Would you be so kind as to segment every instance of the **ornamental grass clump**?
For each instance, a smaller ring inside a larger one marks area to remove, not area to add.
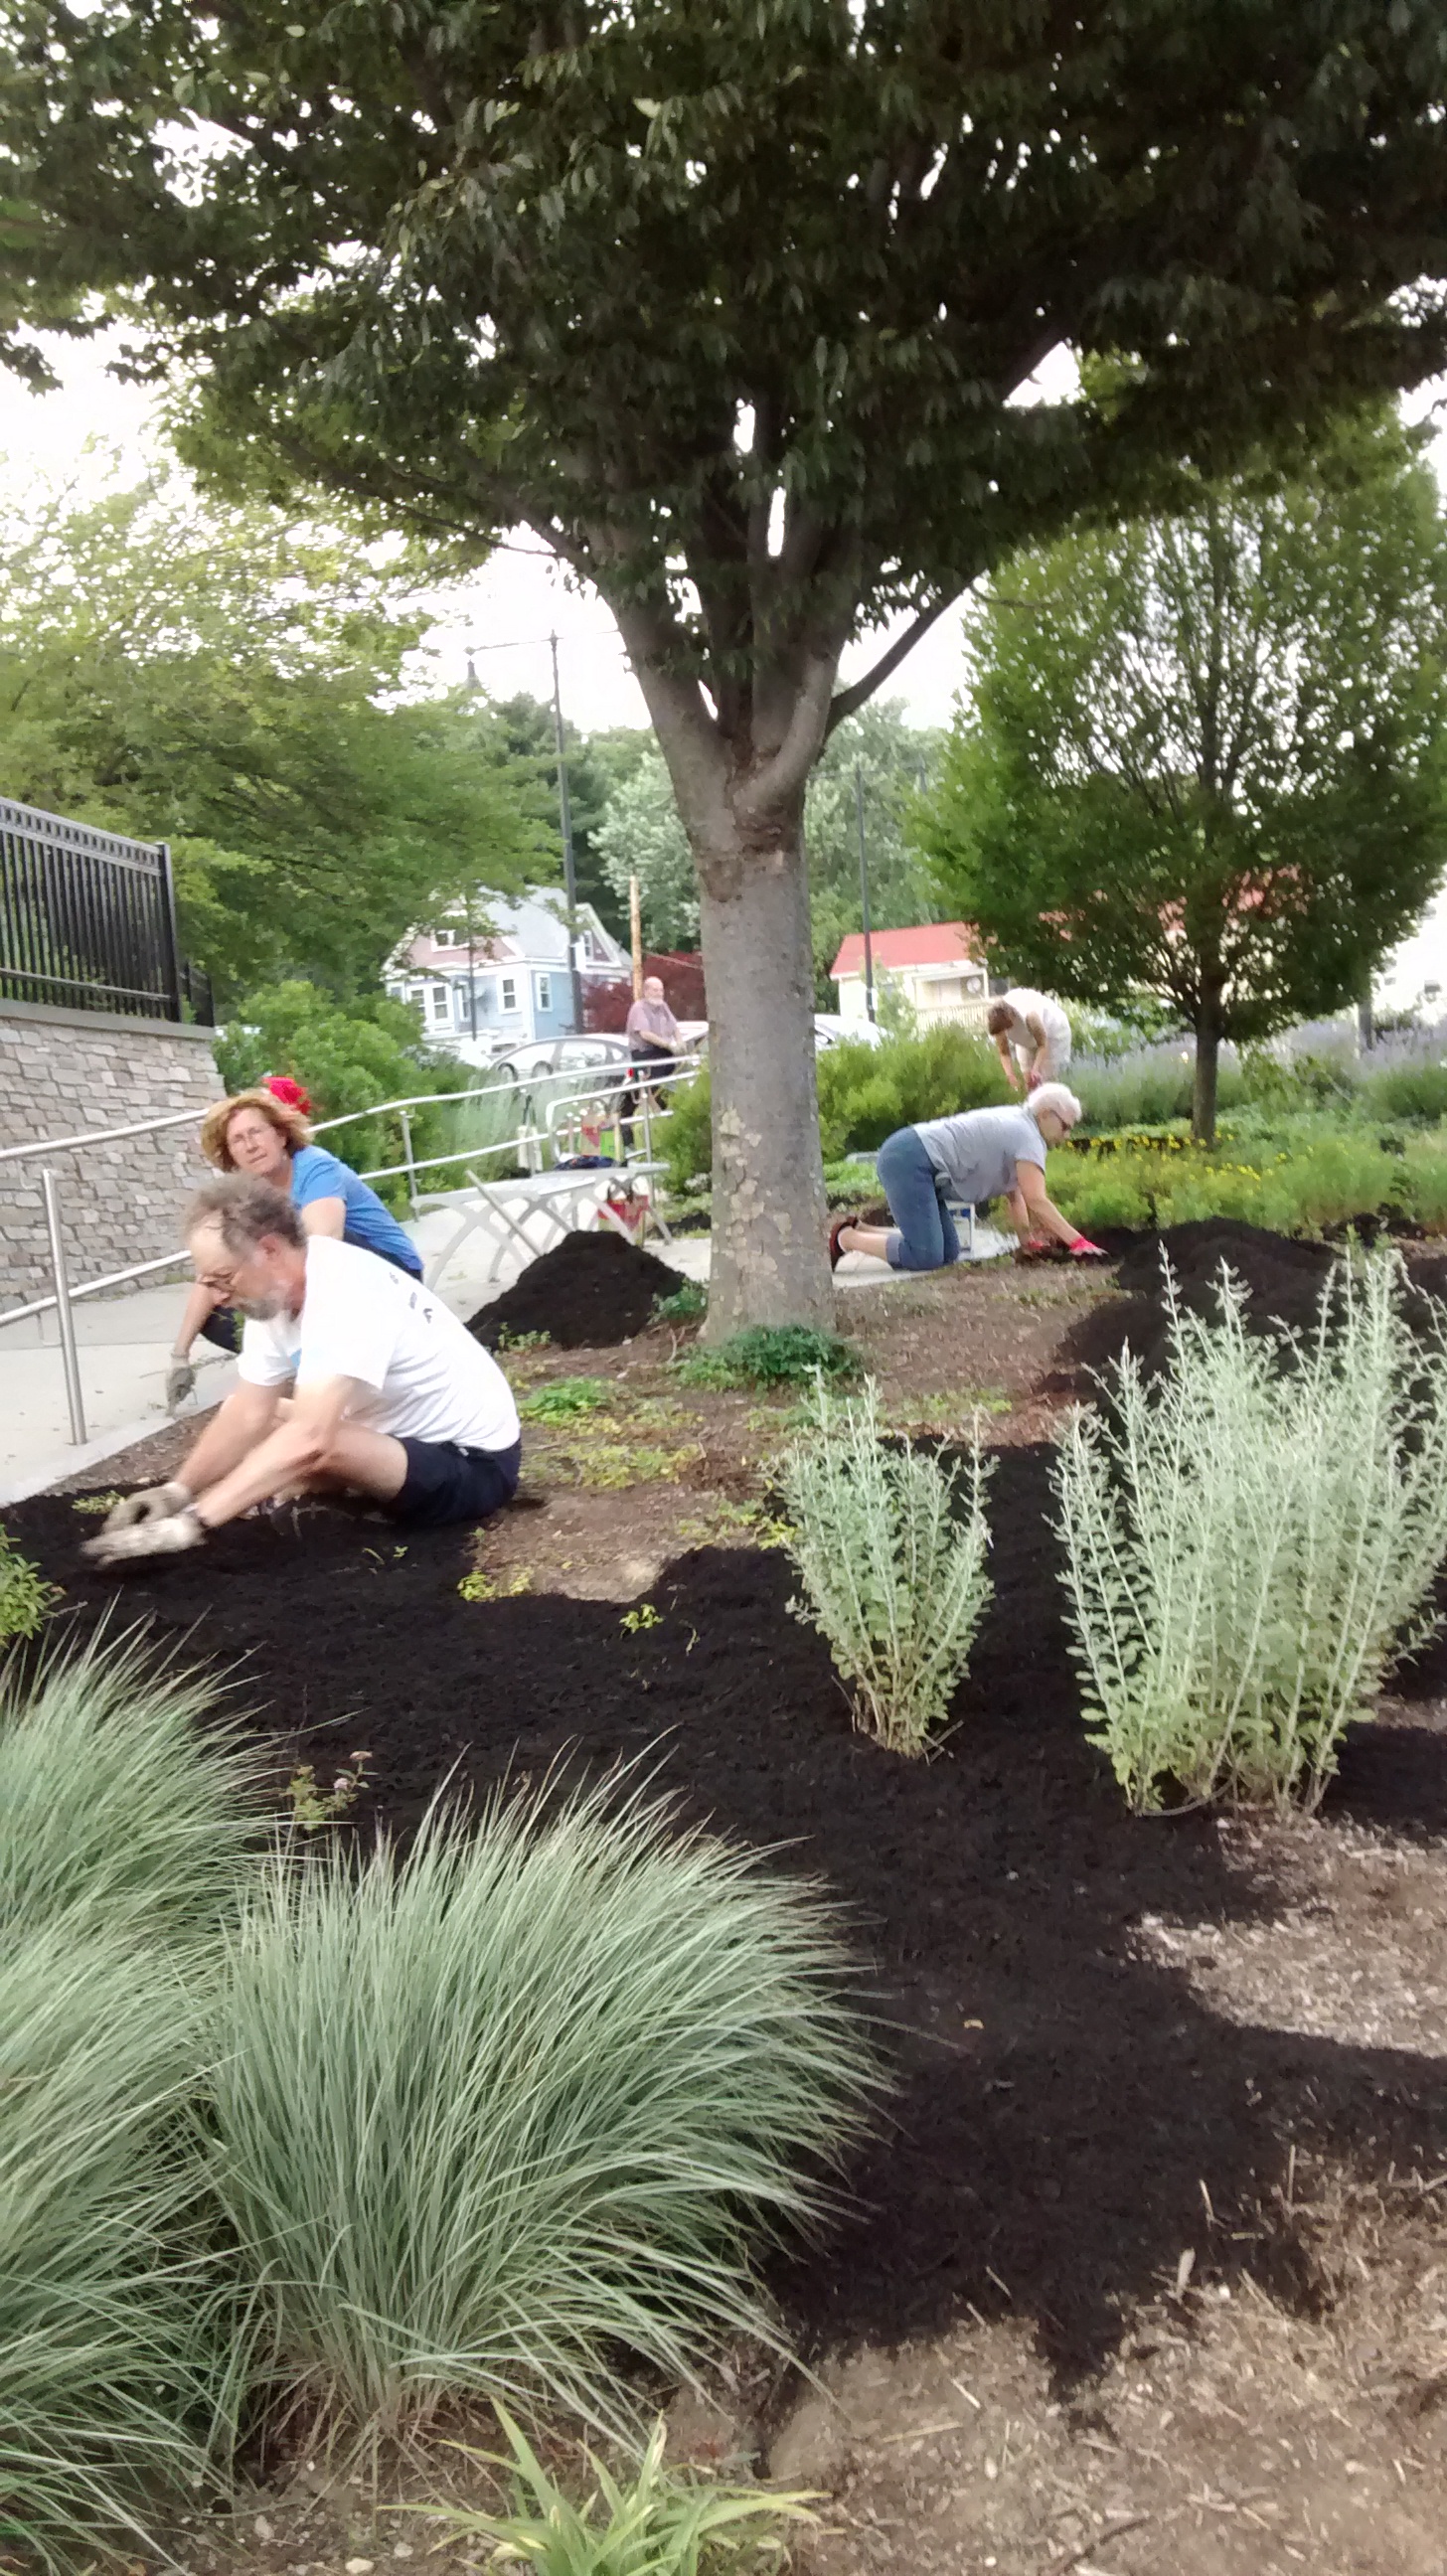
[[[847,1994],[852,1972],[830,1910],[819,1894],[672,1822],[638,1797],[610,1810],[596,1794],[547,1815],[539,1804],[492,1804],[472,1833],[434,1810],[404,1861],[384,1848],[360,1868],[337,1856],[273,1864],[230,1946],[217,2052],[211,2178],[237,2252],[257,2362],[276,2396],[363,2440],[404,2435],[460,2396],[558,2404],[614,2432],[626,2428],[631,2404],[617,2362],[629,2355],[677,2379],[730,2336],[774,2334],[752,2264],[759,2246],[821,2213],[825,2172],[859,2130],[873,2081],[870,2052]]]
[[[1311,1335],[1247,1333],[1244,1290],[1223,1266],[1218,1320],[1183,1311],[1167,1266],[1171,1370],[1149,1387],[1128,1351],[1103,1380],[1104,1409],[1078,1411],[1063,1432],[1056,1468],[1064,1578],[1092,1740],[1106,1752],[1132,1806],[1145,1811],[1175,1800],[1314,1809],[1332,1775],[1345,1726],[1368,1711],[1392,1661],[1434,1630],[1428,1597],[1447,1549],[1447,1350],[1441,1324],[1427,1343],[1408,1332],[1400,1311],[1402,1263],[1392,1254],[1338,1264]]]
[[[985,1564],[990,1539],[983,1497],[994,1464],[981,1455],[978,1418],[964,1466],[918,1452],[908,1440],[886,1443],[880,1438],[877,1389],[871,1380],[859,1400],[834,1408],[820,1382],[813,1433],[790,1451],[782,1476],[783,1507],[792,1532],[788,1548],[805,1597],[790,1604],[796,1616],[821,1629],[852,1699],[856,1724],[892,1750],[915,1755],[925,1750],[943,1721],[993,1591]]]
[[[99,1637],[53,1656],[31,1677],[12,1668],[0,1686],[0,1930],[9,1931],[64,1916],[74,1924],[96,1924],[110,1936],[195,1938],[217,1930],[259,1833],[259,1757],[217,1712],[217,1687],[197,1674],[160,1668],[138,1639]]]
[[[198,2074],[204,2045],[195,1984],[176,1967],[71,1918],[34,1930],[8,1929],[0,1964],[0,2524],[7,2548],[62,2566],[128,2539],[146,2544],[144,2520],[164,2489],[191,2494],[204,2469],[209,2407],[211,2282],[200,2232],[195,2178],[177,2149],[179,2099]]]

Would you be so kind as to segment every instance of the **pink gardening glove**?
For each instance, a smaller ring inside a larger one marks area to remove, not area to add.
[[[1068,1248],[1071,1258],[1080,1261],[1107,1261],[1111,1256],[1105,1250],[1092,1242],[1082,1234],[1077,1236]]]
[[[1015,1257],[1021,1261],[1038,1261],[1050,1257],[1055,1246],[1042,1235],[1035,1235],[1018,1244]]]

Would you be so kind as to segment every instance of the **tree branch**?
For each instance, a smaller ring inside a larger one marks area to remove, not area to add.
[[[901,663],[913,647],[953,603],[953,596],[920,613],[863,677],[836,695],[830,707],[826,728],[826,737],[868,700]]]

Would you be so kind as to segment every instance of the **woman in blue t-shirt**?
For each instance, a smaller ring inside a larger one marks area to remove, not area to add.
[[[330,1235],[375,1254],[413,1277],[422,1277],[423,1263],[405,1232],[370,1186],[334,1155],[311,1141],[311,1130],[301,1106],[264,1087],[214,1103],[201,1124],[201,1146],[206,1159],[221,1172],[245,1172],[289,1195],[300,1212],[305,1232]],[[173,1409],[193,1390],[195,1374],[188,1355],[198,1334],[230,1352],[239,1348],[242,1318],[198,1285],[190,1295],[172,1353],[166,1388],[167,1405]]]

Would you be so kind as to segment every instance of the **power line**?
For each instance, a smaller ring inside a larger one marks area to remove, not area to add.
[[[500,639],[485,643],[469,644],[464,648],[469,655],[493,650],[522,649],[533,646],[548,647],[555,642],[563,646],[574,640],[590,640],[596,637],[606,637],[623,649],[623,640],[615,628],[579,630],[573,635],[563,634],[555,638],[547,634],[531,638]]]

